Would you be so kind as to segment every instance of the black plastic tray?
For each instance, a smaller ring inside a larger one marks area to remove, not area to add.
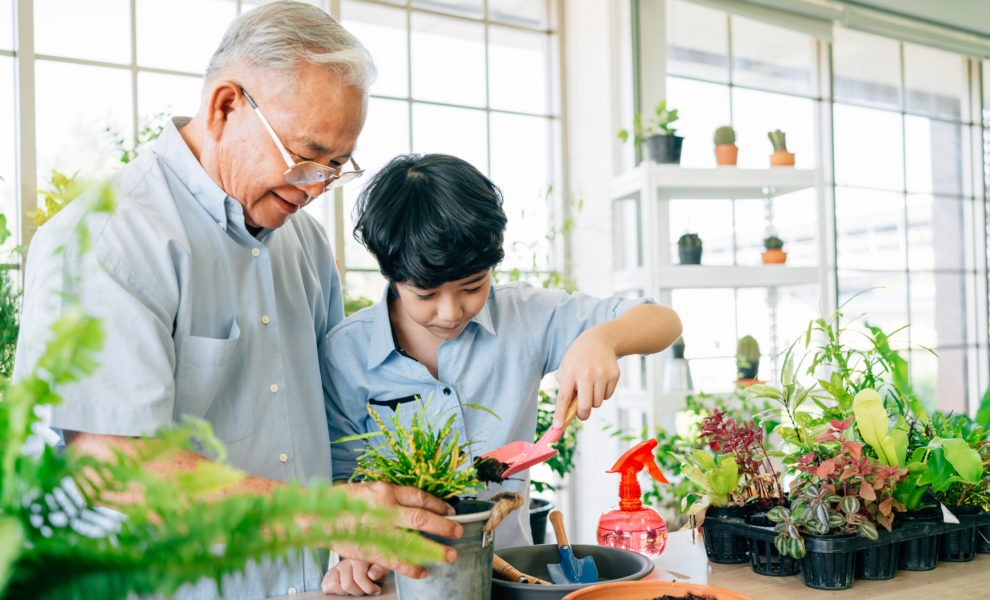
[[[990,525],[990,513],[984,512],[976,515],[957,515],[960,524],[929,522],[916,522],[906,523],[890,532],[880,528],[879,537],[876,541],[861,536],[841,537],[837,536],[833,539],[805,536],[805,547],[809,552],[824,553],[848,552],[946,533],[958,530]],[[705,519],[704,524],[714,530],[771,542],[778,534],[773,528],[750,525],[740,518]]]

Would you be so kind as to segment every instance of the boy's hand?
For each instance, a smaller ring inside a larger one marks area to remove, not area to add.
[[[390,573],[389,569],[380,565],[349,559],[345,559],[327,571],[321,586],[323,593],[328,594],[357,596],[370,595],[378,595],[382,592],[379,584],[384,581]]]
[[[560,386],[556,402],[553,427],[559,429],[564,426],[564,417],[575,394],[578,399],[578,419],[587,420],[591,413],[592,408],[599,408],[605,400],[611,397],[619,380],[620,372],[615,349],[602,329],[595,327],[584,332],[574,341],[564,355],[556,372],[556,378]]]

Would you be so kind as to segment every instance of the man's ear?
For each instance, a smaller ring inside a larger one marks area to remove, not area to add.
[[[229,116],[236,108],[247,105],[239,85],[232,81],[226,80],[218,83],[211,91],[206,106],[204,123],[206,132],[215,142],[219,140],[227,123]]]

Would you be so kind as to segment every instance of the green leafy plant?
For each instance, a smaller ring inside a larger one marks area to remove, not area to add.
[[[684,233],[678,240],[678,246],[683,247],[702,247],[702,241],[698,234],[694,233]]]
[[[772,144],[775,151],[787,151],[786,144],[786,134],[779,129],[776,130],[767,134]]]
[[[143,118],[134,141],[134,149],[127,148],[127,138],[120,132],[109,127],[105,129],[113,138],[117,150],[120,154],[120,162],[126,164],[135,159],[142,150],[158,139],[171,115],[164,110]]]
[[[442,412],[428,413],[432,393],[425,403],[416,398],[417,409],[408,428],[403,425],[400,416],[401,405],[396,407],[395,413],[390,419],[395,431],[390,431],[370,404],[367,410],[379,427],[379,431],[348,436],[333,443],[363,440],[366,448],[358,458],[358,465],[350,480],[383,481],[400,486],[412,486],[445,500],[485,487],[485,483],[479,479],[476,464],[471,462],[469,451],[474,441],[459,442],[460,432],[453,429],[457,414],[452,414],[441,425],[441,419],[455,407]],[[463,406],[483,410],[497,417],[491,410],[477,404],[459,404]],[[385,442],[376,446],[366,440],[384,436]]]
[[[689,456],[674,455],[681,463],[681,473],[697,485],[704,492],[688,509],[687,505],[690,495],[683,499],[681,509],[689,516],[705,509],[709,506],[720,507],[731,505],[741,506],[745,499],[740,493],[740,484],[742,477],[734,456],[724,455],[716,458],[704,450],[694,450]]]
[[[364,297],[351,298],[345,294],[344,297],[344,311],[345,317],[349,316],[364,308],[370,307],[374,304],[373,301]]]
[[[951,485],[942,492],[941,499],[948,505],[959,505],[978,506],[990,512],[990,440],[984,440],[979,442],[971,443],[971,447],[979,454],[983,470],[983,475],[978,483],[970,484],[963,481],[957,482]]]
[[[574,421],[567,427],[559,440],[550,447],[558,452],[544,463],[553,471],[562,478],[574,470],[577,447],[577,435],[581,428],[581,421]],[[553,423],[557,391],[550,391],[540,390],[537,411],[537,424],[534,442],[538,441],[545,432],[549,430]],[[555,490],[554,486],[548,483],[532,479],[531,484],[536,492],[540,493],[546,490]]]
[[[679,119],[678,109],[668,109],[666,100],[662,100],[654,107],[654,117],[648,125],[644,125],[641,113],[634,113],[633,124],[634,144],[638,146],[643,139],[659,135],[674,135],[676,130],[669,126]],[[629,132],[625,129],[618,131],[618,136],[623,142],[627,142],[629,138]]]
[[[716,129],[714,136],[714,143],[716,146],[734,144],[736,141],[736,134],[732,126],[723,126]]]
[[[780,249],[783,247],[784,243],[780,238],[774,235],[771,235],[764,239],[764,245],[766,250]]]
[[[40,227],[71,202],[93,186],[95,182],[77,179],[78,171],[70,176],[66,175],[54,169],[48,182],[49,190],[39,190],[42,202],[35,211],[31,212],[27,215],[33,218],[35,227]]]
[[[8,270],[4,268],[0,273],[0,377],[9,379],[12,375],[14,359],[19,328],[20,291],[16,288]],[[0,214],[0,246],[7,241],[11,234],[7,227],[6,215]]]

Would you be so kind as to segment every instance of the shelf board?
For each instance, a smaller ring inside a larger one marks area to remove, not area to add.
[[[612,179],[610,187],[612,200],[627,197],[637,192],[644,183],[647,168],[652,170],[652,180],[656,182],[659,195],[664,199],[738,199],[767,197],[764,188],[773,188],[772,195],[777,196],[815,187],[817,178],[817,170],[798,170],[791,167],[772,167],[768,169],[742,169],[730,166],[702,169],[683,168],[678,165],[662,165],[651,162],[643,162],[635,169]]]
[[[685,265],[664,267],[659,270],[659,289],[778,287],[782,286],[819,283],[819,267],[791,267],[778,265],[749,267]]]

